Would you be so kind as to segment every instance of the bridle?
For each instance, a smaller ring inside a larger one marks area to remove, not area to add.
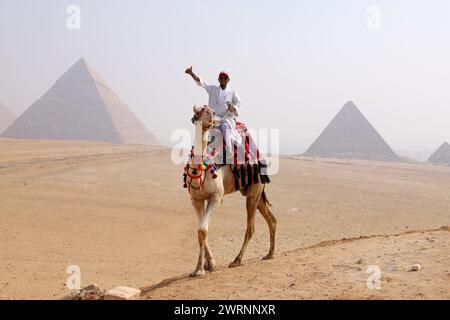
[[[207,108],[211,108],[209,106],[205,105],[204,105],[202,109],[194,114],[193,119],[192,117],[191,121],[193,124],[197,121],[200,121]],[[216,121],[214,118],[214,110],[213,112],[212,119],[209,125],[203,128],[208,129],[209,129],[215,126],[216,125]]]

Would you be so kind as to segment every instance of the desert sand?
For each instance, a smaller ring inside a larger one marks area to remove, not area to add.
[[[209,241],[219,269],[199,279],[191,279],[184,276],[195,269],[198,252],[196,233],[197,221],[186,190],[182,188],[182,165],[171,164],[169,148],[72,141],[35,141],[0,139],[0,299],[57,299],[71,292],[65,285],[68,265],[78,265],[81,269],[82,287],[94,283],[108,289],[121,285],[142,288],[147,299],[244,298],[306,299],[427,298],[448,299],[450,290],[450,244],[448,228],[441,228],[450,225],[450,168],[420,164],[341,160],[287,156],[282,157],[279,172],[266,189],[274,213],[278,220],[276,259],[262,262],[260,258],[269,250],[267,226],[260,215],[257,219],[256,231],[244,257],[243,266],[232,269],[225,268],[238,252],[243,240],[246,219],[244,199],[238,194],[229,195],[214,215],[210,224]],[[368,265],[378,265],[382,272],[380,289],[367,289]],[[409,272],[410,265],[421,264],[421,271]],[[169,278],[160,286],[151,286]]]
[[[237,269],[221,268],[207,276],[194,280],[187,275],[170,278],[158,284],[142,288],[144,299],[300,299],[450,299],[449,283],[450,279],[450,253],[449,228],[443,228],[438,230],[398,234],[393,236],[380,236],[362,237],[333,241],[326,241],[319,244],[282,253],[276,260],[262,261],[256,259],[248,260],[246,264]],[[373,273],[373,266],[378,266],[381,270],[378,289],[373,278],[368,279]],[[411,262],[422,262],[418,271],[413,273]]]

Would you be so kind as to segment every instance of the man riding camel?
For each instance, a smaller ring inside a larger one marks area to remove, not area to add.
[[[270,246],[269,253],[262,259],[272,259],[274,255],[276,227],[276,219],[269,209],[270,204],[265,193],[265,187],[270,181],[267,172],[267,165],[259,155],[259,151],[251,138],[250,132],[243,123],[236,121],[241,106],[241,102],[236,92],[228,87],[229,76],[225,71],[219,74],[219,86],[206,85],[189,67],[185,72],[193,78],[197,84],[205,89],[209,96],[209,105],[194,105],[193,110],[194,116],[192,120],[195,124],[195,142],[184,170],[183,177],[183,187],[187,188],[193,206],[198,218],[198,232],[199,254],[196,269],[190,276],[196,277],[204,275],[206,270],[213,271],[215,267],[215,261],[208,243],[208,225],[214,210],[223,202],[224,196],[238,191],[246,198],[247,224],[244,241],[240,251],[233,262],[228,266],[235,267],[240,265],[246,248],[254,232],[256,211],[259,210],[269,227],[270,239]],[[226,149],[225,164],[216,162],[221,149]],[[210,138],[216,138],[216,132],[225,138],[217,141],[220,145],[211,146]],[[223,140],[225,140],[226,148],[224,148]],[[239,155],[243,156],[240,160]]]
[[[230,79],[229,74],[224,71],[220,72],[218,79],[220,85],[216,86],[207,84],[192,71],[192,66],[186,70],[185,73],[191,76],[197,84],[205,89],[209,96],[209,106],[213,108],[215,112],[215,118],[217,122],[216,127],[220,128],[226,146],[227,154],[226,163],[233,163],[234,144],[239,145],[242,143],[242,139],[236,128],[236,118],[239,114],[242,103],[236,91],[227,86]]]

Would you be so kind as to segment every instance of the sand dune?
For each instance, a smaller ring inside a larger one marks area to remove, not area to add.
[[[38,141],[20,141],[0,139],[0,239],[0,299],[31,298],[58,298],[70,292],[65,286],[67,265],[80,265],[82,286],[95,282],[106,289],[120,285],[144,287],[193,270],[197,259],[196,218],[187,193],[182,187],[182,166],[170,163],[170,149],[162,147],[128,146],[85,142]],[[263,263],[258,260],[268,251],[267,227],[261,216],[257,218],[256,232],[247,250],[245,266],[231,270],[222,270],[203,279],[180,283],[149,293],[148,297],[163,298],[171,294],[177,297],[196,298],[196,285],[212,286],[211,297],[251,298],[263,293],[268,283],[263,279],[252,281],[258,271],[278,281],[267,298],[321,298],[422,297],[448,298],[448,232],[436,231],[426,234],[408,234],[400,237],[398,247],[394,245],[395,237],[366,239],[323,247],[304,249],[324,241],[368,235],[392,235],[408,231],[437,229],[450,224],[450,168],[427,165],[287,157],[282,157],[278,173],[266,189],[278,221],[277,257],[273,260]],[[210,225],[210,244],[218,265],[225,266],[237,253],[243,239],[246,218],[244,200],[238,193],[228,197],[214,215]],[[391,274],[394,289],[384,294],[364,291],[365,281],[356,282],[366,264],[389,264],[389,256],[395,248],[406,254],[391,257],[399,271],[411,263],[422,262],[424,268],[417,273]],[[345,270],[358,255],[364,262],[359,273],[349,273],[350,285],[345,280]],[[237,292],[248,279],[255,285],[243,297]],[[413,277],[418,286],[400,286],[409,276]],[[337,272],[336,277],[325,274],[330,270]],[[226,278],[229,288],[220,289]],[[434,237],[436,242],[427,242],[426,237]],[[281,269],[279,274],[270,269]],[[309,274],[301,278],[302,271]]]

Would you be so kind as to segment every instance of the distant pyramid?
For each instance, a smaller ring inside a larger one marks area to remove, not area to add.
[[[99,141],[122,144],[157,144],[156,139],[147,129],[136,116],[112,91],[107,85],[84,60],[80,60],[58,79],[54,85],[38,100],[29,107],[1,136],[12,138],[63,140],[84,140]]]
[[[312,156],[342,158],[349,158],[373,160],[394,161],[398,161],[399,158],[365,117],[359,110],[352,101],[349,101],[334,118],[317,139],[303,155]]]
[[[5,130],[15,121],[16,117],[5,105],[0,102],[0,133],[1,133]]]
[[[450,145],[446,142],[445,142],[429,157],[428,162],[435,164],[446,165],[450,165]]]

